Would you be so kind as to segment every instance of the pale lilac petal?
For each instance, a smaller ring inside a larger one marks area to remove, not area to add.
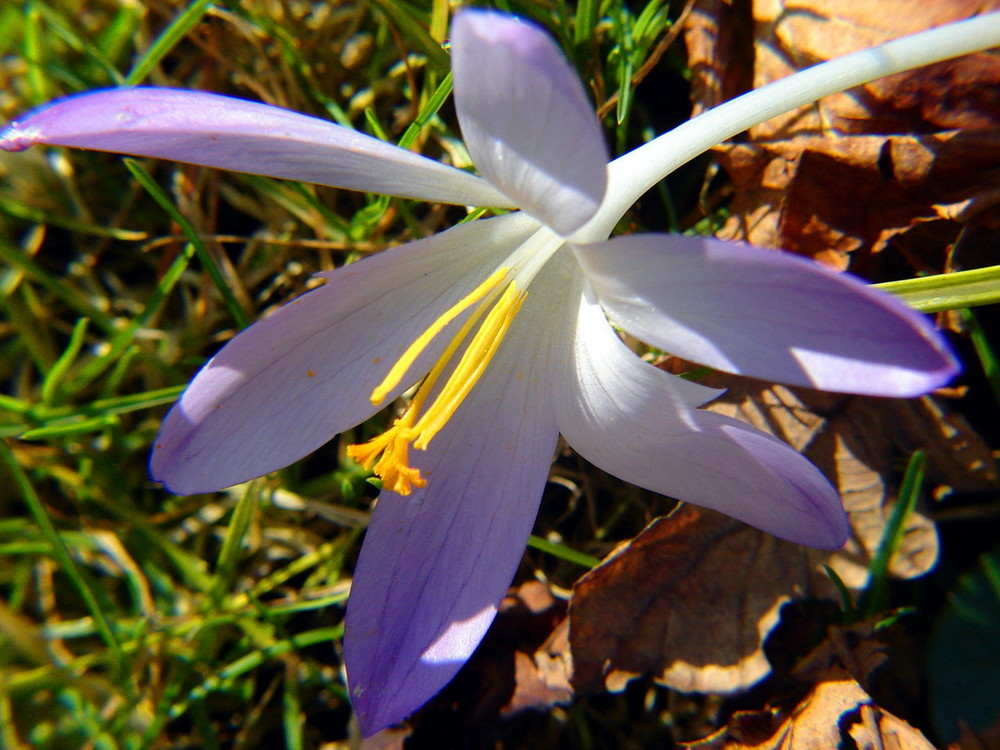
[[[425,451],[410,450],[411,464],[421,469],[428,484],[405,497],[384,490],[380,496],[355,572],[347,613],[344,656],[353,705],[366,736],[403,719],[441,689],[468,659],[487,629],[515,573],[533,522],[557,440],[551,392],[545,364],[549,338],[538,333],[552,328],[531,294],[479,384]]]
[[[209,93],[147,87],[97,91],[65,98],[38,110],[0,131],[0,149],[14,151],[38,144],[58,145],[160,158],[237,171],[412,198],[464,205],[511,207],[511,203],[480,178],[336,124],[274,106]]]
[[[203,368],[165,419],[151,459],[152,475],[180,495],[227,487],[282,467],[309,453],[340,432],[363,421],[380,408],[371,404],[369,396],[401,354],[439,315],[463,297],[495,269],[495,254],[508,252],[539,227],[536,222],[520,213],[464,224],[436,236],[396,248],[324,274],[327,284],[302,296],[238,335]],[[425,373],[451,336],[447,328],[410,369],[414,375],[399,385],[382,406]]]
[[[594,214],[605,193],[608,156],[601,129],[578,77],[548,34],[534,25],[511,16],[481,11],[462,11],[453,22],[453,67],[456,108],[465,142],[478,170],[521,208],[564,236],[579,228]]]
[[[834,548],[841,546],[848,536],[847,518],[838,494],[815,467],[786,444],[731,418],[691,408],[677,391],[678,379],[644,362],[627,349],[607,323],[598,303],[583,301],[575,334],[575,381],[560,391],[557,419],[560,431],[575,450],[599,467],[627,481],[674,498],[715,509],[784,539],[817,547]]]
[[[631,334],[665,351],[718,369],[767,380],[840,392],[899,397],[920,395],[948,382],[960,367],[930,321],[893,298],[848,275],[840,274],[800,257],[712,239],[669,235],[634,235],[574,248],[609,317]]]

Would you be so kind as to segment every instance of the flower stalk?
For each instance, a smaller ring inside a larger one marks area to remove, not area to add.
[[[874,48],[862,50],[812,66],[714,107],[616,159],[609,166],[609,185],[605,201],[589,223],[572,236],[573,241],[588,242],[607,237],[621,217],[651,187],[681,166],[719,144],[772,118],[836,93],[885,77],[942,61],[1000,46],[1000,13],[989,13],[896,39]]]

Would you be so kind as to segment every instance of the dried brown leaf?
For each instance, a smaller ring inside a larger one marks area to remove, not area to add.
[[[920,732],[902,720],[877,707],[861,686],[843,670],[835,669],[829,672],[796,707],[787,712],[777,708],[735,713],[722,730],[703,740],[684,744],[690,750],[828,750],[845,746],[845,741],[849,736],[860,750],[935,750]]]
[[[750,132],[753,140],[778,140],[803,132],[878,133],[930,132],[964,127],[993,127],[1000,124],[1000,96],[995,85],[1000,82],[1000,59],[986,52],[893,76],[824,99],[818,103],[770,120]],[[801,0],[768,0],[753,2],[756,37],[754,84],[756,88],[809,66],[893,39],[1000,7],[996,0],[926,0],[918,4],[907,0]]]
[[[572,663],[568,640],[569,620],[565,619],[558,625],[543,645],[532,655],[519,651],[515,653],[515,691],[508,704],[501,711],[501,715],[509,715],[525,709],[542,708],[570,702],[575,694],[571,683]]]
[[[408,726],[392,727],[380,731],[370,737],[361,739],[358,745],[358,750],[403,750],[406,739],[412,735],[412,729]]]
[[[999,8],[999,0],[927,0],[918,4],[905,0],[760,0],[747,3],[733,3],[712,0],[701,3],[686,25],[685,34],[692,73],[692,96],[699,111],[812,65],[899,37]],[[959,128],[985,128],[1000,125],[1000,59],[986,52],[893,76],[842,93],[772,119],[751,130],[751,140],[782,140],[801,133],[892,133],[929,132]]]
[[[855,742],[858,750],[934,750],[934,748],[922,733],[903,720],[870,704],[861,707],[859,721],[848,728],[849,735]]]
[[[898,242],[919,225],[919,232],[914,234],[910,255],[927,259],[924,271],[942,267],[944,255],[920,249],[920,241],[942,247],[957,234],[957,224],[972,221],[1000,204],[997,181],[1000,176],[1000,129],[977,131],[951,131],[923,136],[800,136],[785,141],[725,145],[716,152],[734,183],[732,214],[719,236],[743,240],[765,247],[778,247],[844,269],[856,251],[879,252],[891,240]],[[927,222],[940,224],[938,233],[928,233]]]
[[[997,486],[997,471],[989,449],[965,423],[929,399],[904,401],[846,396],[768,385],[758,381],[716,374],[705,382],[729,390],[708,408],[738,418],[780,438],[810,458],[838,485],[851,519],[853,536],[845,548],[833,553],[808,549],[782,541],[718,514],[688,506],[652,524],[630,543],[622,546],[577,584],[570,606],[570,639],[575,669],[573,683],[578,690],[620,689],[637,674],[652,673],[660,683],[679,690],[724,693],[747,688],[771,670],[761,644],[777,621],[781,604],[797,598],[837,597],[821,566],[831,565],[849,587],[862,588],[892,508],[901,447],[907,452],[922,448],[928,452],[928,474],[932,481],[964,489],[984,489]],[[890,574],[906,578],[922,575],[935,564],[938,548],[936,529],[927,516],[917,511],[909,518],[899,550],[890,563]]]
[[[946,253],[967,223],[990,225],[1000,198],[996,189],[1000,149],[1000,55],[982,53],[889,77],[821,100],[750,129],[748,143],[721,145],[716,152],[735,184],[730,216],[720,236],[803,254],[844,270],[853,259],[852,270],[875,280],[899,278],[899,270],[885,274],[870,256],[892,241],[910,264],[908,272],[940,272],[954,268]],[[917,4],[904,0],[758,0],[740,4],[710,0],[689,18],[686,31],[696,112],[820,62],[900,36],[998,8],[1000,0],[931,0]],[[962,234],[964,256],[958,267],[978,265],[977,254],[995,246],[995,237],[974,239]]]
[[[989,450],[968,426],[931,400],[903,402],[826,394],[720,377],[706,383],[730,390],[708,408],[742,419],[783,439],[816,463],[839,488],[852,521],[852,540],[838,553],[804,550],[705,511],[684,508],[669,519],[657,521],[578,583],[569,610],[575,686],[580,690],[619,689],[634,675],[647,672],[668,686],[687,691],[726,692],[747,687],[770,670],[761,646],[783,602],[809,595],[834,595],[821,567],[829,563],[850,587],[862,588],[894,503],[900,456],[919,448],[928,451],[930,480],[941,486],[975,490],[997,486],[997,469]],[[889,241],[945,225],[934,262],[918,259],[926,268],[945,265],[943,251],[963,223],[998,205],[995,175],[1000,175],[1000,108],[991,82],[1000,80],[1000,59],[981,55],[960,63],[892,79],[803,110],[751,132],[752,143],[721,147],[720,154],[735,184],[733,218],[724,233],[767,246],[781,246],[844,268],[857,250],[879,250]],[[692,15],[686,30],[697,109],[710,106],[807,65],[1000,4],[991,2],[930,2],[916,6],[870,0],[847,4],[826,0],[734,2],[706,0]],[[919,511],[910,517],[889,572],[904,578],[923,574],[935,564],[939,548],[932,520]],[[753,76],[747,77],[740,60],[753,60]],[[974,132],[954,131],[959,127],[989,128]],[[835,127],[861,135],[836,135]],[[873,131],[907,135],[863,135]]]
[[[540,658],[553,636],[553,632],[565,618],[565,602],[556,598],[545,584],[531,580],[510,589],[490,630],[471,658],[448,686],[411,718],[413,729],[412,745],[420,746],[432,741],[434,746],[468,747],[485,732],[495,731],[506,717],[523,708],[540,708],[567,701],[571,696],[564,674],[560,682],[559,664],[546,665]]]
[[[738,96],[753,88],[753,45],[746,32],[753,25],[749,3],[726,0],[699,0],[684,26],[684,39],[688,54],[688,63],[691,73],[692,101],[695,114]]]
[[[729,390],[707,408],[747,422],[789,443],[816,464],[837,485],[851,519],[852,538],[844,549],[834,554],[813,552],[813,563],[828,562],[850,587],[863,587],[871,559],[882,537],[895,497],[896,462],[901,450],[910,453],[920,448],[928,452],[928,480],[963,490],[983,490],[997,487],[998,471],[988,445],[957,415],[949,413],[931,399],[899,400],[839,395],[765,384],[758,381],[716,373],[706,383]],[[920,510],[909,518],[899,550],[891,562],[890,573],[904,579],[927,573],[937,559],[938,544],[933,522]]]
[[[960,738],[949,745],[947,750],[1000,750],[1000,722],[983,731],[974,731],[962,722],[960,722]]]
[[[654,521],[639,536],[616,550],[606,561],[578,581],[570,605],[570,639],[574,665],[573,684],[579,691],[618,690],[639,673],[653,673],[662,684],[684,691],[731,692],[751,685],[771,670],[760,644],[778,620],[780,606],[794,597],[834,595],[830,582],[809,563],[810,552],[803,547],[779,540],[717,513],[685,505],[671,516]]]

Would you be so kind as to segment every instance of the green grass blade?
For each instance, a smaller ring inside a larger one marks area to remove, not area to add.
[[[416,118],[407,128],[400,139],[398,145],[403,148],[409,148],[429,121],[436,115],[452,91],[453,81],[452,73],[449,71],[421,109]]]
[[[50,98],[50,87],[43,63],[45,56],[43,44],[44,33],[41,27],[41,15],[38,4],[29,0],[24,6],[23,29],[23,49],[24,59],[28,66],[26,77],[34,104],[40,104]]]
[[[111,652],[119,678],[128,693],[132,692],[127,660],[121,644],[115,634],[101,604],[94,585],[85,571],[78,566],[61,535],[55,528],[42,502],[27,476],[23,471],[6,440],[0,440],[0,454],[42,534],[50,546],[53,557],[58,561],[60,567],[74,585],[96,625],[99,634]]]
[[[57,36],[72,49],[84,54],[102,70],[113,85],[118,86],[124,84],[124,79],[100,48],[76,32],[63,16],[43,3],[36,5],[37,11],[43,16],[53,35]]]
[[[888,587],[889,565],[893,556],[899,548],[904,532],[905,522],[913,511],[921,492],[925,473],[926,455],[924,451],[916,451],[911,457],[906,468],[899,492],[899,496],[890,516],[878,548],[869,568],[869,582],[859,598],[861,602],[860,609],[861,619],[867,619],[885,610],[888,606]]]
[[[140,184],[180,227],[182,232],[191,244],[198,257],[237,324],[242,329],[249,325],[249,318],[239,304],[217,265],[193,226],[175,206],[169,197],[137,160],[126,158],[124,162],[126,166]]]
[[[101,31],[97,38],[96,44],[105,58],[113,65],[124,56],[131,46],[137,24],[142,14],[140,6],[131,4],[123,4],[114,17]],[[126,80],[122,79],[120,83],[124,84]]]
[[[83,347],[89,321],[85,318],[80,318],[75,325],[66,348],[44,378],[41,391],[42,403],[49,405],[57,404],[64,378]]]
[[[38,224],[55,226],[82,234],[103,237],[125,241],[141,241],[147,239],[148,235],[144,232],[97,225],[69,217],[33,208],[11,200],[1,199],[0,204],[0,210],[15,218]]]
[[[139,59],[124,80],[124,86],[134,86],[139,85],[173,48],[200,22],[210,6],[211,0],[196,0],[177,17],[161,34],[149,49]]]
[[[846,623],[852,623],[858,621],[858,616],[857,609],[852,594],[837,572],[829,565],[823,564],[824,570],[831,581],[837,590],[840,597],[843,614],[843,618]]]
[[[6,408],[34,421],[34,426],[29,424],[3,426],[1,436],[12,436],[19,435],[22,439],[31,440],[82,433],[106,427],[110,417],[173,403],[183,391],[186,386],[173,386],[152,391],[102,398],[81,406],[50,408],[43,405],[25,405],[17,400],[0,400],[0,408]]]
[[[591,569],[600,564],[600,559],[572,549],[561,544],[547,540],[531,534],[528,541],[528,546],[532,548],[551,555],[557,558]]]
[[[306,746],[302,728],[303,715],[298,681],[294,661],[286,664],[283,686],[282,714],[285,742],[287,750],[303,750]]]
[[[928,276],[911,279],[875,284],[875,287],[899,297],[907,304],[917,310],[928,313],[992,304],[1000,302],[1000,265],[985,268]]]
[[[258,505],[259,494],[256,482],[250,482],[245,486],[242,494],[236,505],[219,553],[211,596],[214,601],[221,603],[231,587],[242,551],[244,542]]]
[[[593,42],[595,29],[599,18],[600,0],[578,0],[573,40],[575,46],[589,48]]]
[[[1000,404],[1000,364],[987,335],[971,310],[962,310],[962,319],[967,328],[972,342],[995,400]]]
[[[429,63],[443,74],[450,69],[450,58],[438,42],[434,40],[426,28],[427,18],[421,18],[421,12],[401,0],[372,0],[372,3],[388,17],[420,52],[427,56]]]
[[[82,317],[88,318],[105,332],[111,332],[115,330],[114,322],[110,316],[90,303],[84,296],[63,279],[45,270],[19,248],[0,240],[0,262],[7,265],[46,288]],[[9,269],[0,279],[0,291],[5,298],[13,291],[11,287],[17,285],[17,280]]]
[[[33,441],[67,437],[102,431],[114,425],[117,421],[114,415],[109,414],[85,419],[78,419],[71,421],[60,421],[40,427],[17,431],[12,433],[21,439]]]

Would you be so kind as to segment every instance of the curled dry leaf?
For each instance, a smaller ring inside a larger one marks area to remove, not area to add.
[[[826,98],[818,104],[772,120],[751,131],[755,140],[776,139],[803,132],[929,132],[959,128],[989,128],[1000,124],[1000,101],[995,84],[1000,83],[1000,59],[986,52],[893,76]],[[758,87],[821,61],[831,59],[902,36],[951,22],[1000,7],[994,0],[926,0],[920,3],[899,0],[766,0],[753,3],[757,34],[754,85]]]
[[[706,739],[683,745],[690,750],[826,750],[847,746],[849,737],[860,750],[935,750],[924,735],[904,721],[878,707],[857,681],[841,669],[832,669],[799,704],[789,710],[776,707],[758,711],[745,711],[734,714],[725,727]]]

